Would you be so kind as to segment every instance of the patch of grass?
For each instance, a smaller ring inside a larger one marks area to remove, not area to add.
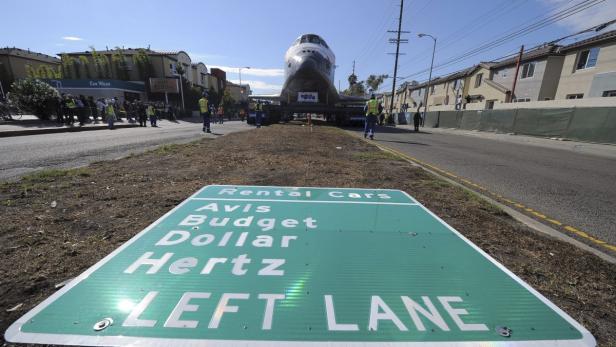
[[[437,189],[444,188],[450,186],[450,184],[446,182],[439,179],[431,179],[423,182],[425,186],[430,188]]]
[[[478,195],[473,192],[460,188],[466,199],[473,202],[479,204],[480,208],[492,214],[497,215],[507,215],[507,213],[499,207],[482,198],[482,197]]]
[[[166,144],[158,147],[151,152],[153,152],[157,154],[164,155],[171,154],[177,151],[179,146],[175,144]]]
[[[22,177],[22,183],[30,182],[52,181],[58,178],[65,177],[90,177],[91,173],[90,169],[83,167],[82,168],[68,169],[51,169],[39,171],[26,175]]]
[[[173,154],[178,152],[182,149],[187,149],[198,146],[204,139],[199,139],[187,143],[169,144],[164,144],[150,151],[152,153],[163,155]]]
[[[372,151],[370,152],[362,152],[354,153],[353,156],[356,159],[369,161],[370,160],[379,160],[381,159],[399,161],[404,161],[403,159],[396,155],[392,153],[384,151]]]

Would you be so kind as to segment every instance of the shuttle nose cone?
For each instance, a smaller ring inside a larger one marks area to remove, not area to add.
[[[302,61],[299,66],[299,70],[316,70],[318,66],[318,64],[317,60],[313,57],[305,57]]]

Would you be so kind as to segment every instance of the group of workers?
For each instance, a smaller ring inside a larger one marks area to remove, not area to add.
[[[370,99],[366,103],[364,108],[366,119],[365,117],[364,138],[368,138],[369,137],[372,141],[374,138],[376,124],[384,125],[384,120],[383,107],[376,98],[375,94],[372,94]],[[413,116],[414,130],[415,132],[419,132],[419,127],[423,120],[420,111],[422,105],[420,104]]]
[[[139,100],[135,100],[131,102],[126,101],[119,106],[116,98],[111,99],[100,99],[96,106],[102,110],[108,125],[109,129],[113,129],[116,120],[124,114],[130,122],[136,119],[139,123],[139,127],[146,127],[149,119],[151,127],[157,127],[157,112],[153,103],[145,103]]]
[[[57,100],[57,119],[59,123],[64,123],[69,125],[73,125],[76,117],[81,127],[89,120],[91,115],[93,121],[97,122],[99,117],[108,124],[109,129],[113,129],[115,122],[122,118],[126,118],[130,122],[134,122],[138,121],[141,127],[146,127],[149,120],[152,127],[157,127],[157,122],[160,106],[153,103],[147,103],[137,100],[120,102],[116,97],[107,99],[101,98],[95,101],[91,96],[87,98],[82,95],[75,97],[69,94],[62,94],[59,100]],[[173,119],[175,114],[173,107],[170,106],[168,112]]]
[[[200,114],[203,120],[203,132],[207,133],[211,133],[211,127],[212,115],[216,115],[218,123],[223,124],[224,122],[224,109],[222,105],[216,105],[209,97],[207,92],[204,92],[202,96],[198,101]],[[263,106],[260,100],[257,100],[255,107],[255,123],[257,128],[261,127],[262,118]],[[242,108],[239,112],[240,117],[243,122],[246,115],[246,111]]]

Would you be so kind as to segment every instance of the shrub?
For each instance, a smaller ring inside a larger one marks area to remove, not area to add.
[[[48,84],[40,80],[31,78],[21,79],[12,83],[10,97],[11,101],[20,107],[21,109],[29,111],[41,118],[47,118],[50,110],[50,107],[60,95],[58,91]]]

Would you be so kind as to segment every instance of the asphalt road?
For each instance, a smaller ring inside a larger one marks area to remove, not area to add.
[[[205,136],[211,137],[252,128],[241,121],[228,122],[223,125],[213,124],[212,129],[214,135],[203,135],[200,123],[182,122],[176,123],[165,121],[159,121],[159,128],[133,128],[63,133],[0,138],[0,180],[14,179],[24,174],[34,171],[47,168],[66,168],[82,166],[95,161],[114,159],[133,153],[143,152],[161,144],[189,142]]]
[[[616,146],[566,142],[500,134],[468,133],[452,130],[426,129],[424,133],[416,133],[398,128],[380,129],[375,141],[478,184],[504,197],[527,206],[551,218],[581,230],[611,244],[616,246]]]

